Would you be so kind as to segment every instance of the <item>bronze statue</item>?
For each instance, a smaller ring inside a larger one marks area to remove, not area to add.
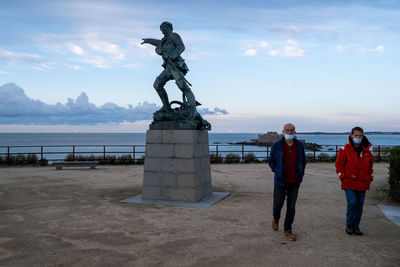
[[[161,40],[149,38],[144,38],[142,44],[150,44],[155,46],[155,52],[163,57],[163,63],[162,65],[164,69],[156,79],[153,85],[159,96],[162,102],[162,108],[154,113],[154,121],[167,121],[186,120],[188,121],[199,120],[204,127],[202,128],[210,129],[211,125],[201,117],[201,116],[196,110],[196,106],[201,104],[196,101],[196,100],[194,95],[190,88],[191,84],[186,80],[185,76],[189,69],[180,54],[186,49],[181,38],[177,33],[173,32],[173,25],[169,22],[164,22],[160,25],[160,29],[164,36]],[[169,80],[175,80],[177,86],[182,92],[182,102],[176,101],[169,102],[168,95],[164,87]],[[181,106],[178,108],[172,109],[170,104],[177,104]]]

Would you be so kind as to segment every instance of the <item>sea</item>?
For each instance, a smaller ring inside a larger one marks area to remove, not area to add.
[[[22,153],[35,153],[39,156],[40,153],[44,153],[47,159],[61,160],[69,153],[74,152],[84,154],[90,154],[101,155],[105,153],[110,154],[118,155],[126,153],[136,153],[136,158],[144,154],[146,133],[0,133],[0,157],[4,157],[9,153],[13,154]],[[245,153],[255,153],[257,157],[262,158],[267,156],[269,148],[256,146],[251,146],[231,145],[242,142],[248,142],[252,139],[257,139],[259,133],[209,133],[210,153],[218,153],[222,155],[232,152],[241,155]],[[298,139],[301,139],[308,143],[315,143],[322,147],[321,151],[330,154],[334,151],[348,142],[348,134],[326,134],[314,133],[301,134],[296,134]],[[375,147],[380,146],[400,146],[400,134],[372,134],[366,136]]]

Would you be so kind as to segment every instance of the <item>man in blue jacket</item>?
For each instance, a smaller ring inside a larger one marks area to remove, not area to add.
[[[278,228],[281,211],[286,197],[287,195],[287,207],[284,225],[284,235],[291,241],[295,241],[296,237],[292,232],[292,224],[294,220],[295,212],[295,208],[299,187],[302,181],[304,175],[306,160],[303,144],[295,138],[295,126],[291,123],[284,124],[283,131],[284,137],[279,141],[272,145],[269,160],[269,165],[274,175],[274,190],[273,217],[272,226],[273,230],[278,231]]]

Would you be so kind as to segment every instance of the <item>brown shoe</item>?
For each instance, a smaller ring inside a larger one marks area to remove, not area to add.
[[[287,237],[289,241],[296,241],[296,239],[295,235],[293,235],[291,230],[287,231],[284,232],[284,233],[286,237]]]
[[[278,229],[279,221],[274,218],[273,217],[272,224],[272,228],[274,231],[278,231]]]

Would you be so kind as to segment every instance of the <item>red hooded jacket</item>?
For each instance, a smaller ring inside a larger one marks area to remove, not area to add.
[[[359,156],[353,146],[351,137],[349,137],[349,143],[343,147],[339,149],[337,159],[335,164],[336,168],[336,172],[339,178],[342,182],[341,187],[343,189],[351,189],[359,191],[364,191],[369,190],[371,181],[373,180],[373,165],[374,159],[372,154],[369,149],[371,145],[367,138],[364,136],[360,145],[362,146],[362,151]]]

